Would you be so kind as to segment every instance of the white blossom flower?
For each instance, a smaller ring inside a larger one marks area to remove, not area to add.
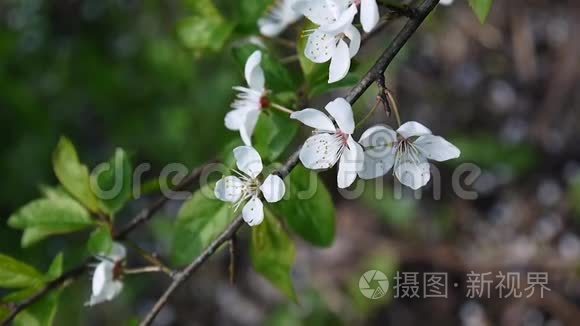
[[[360,20],[363,30],[368,33],[374,29],[378,22],[380,17],[379,9],[376,0],[360,0]]]
[[[258,20],[258,24],[261,34],[268,37],[273,37],[279,35],[284,29],[298,20],[302,15],[293,9],[293,6],[297,0],[277,0],[266,15]]]
[[[87,305],[93,305],[112,300],[114,298],[120,293],[123,287],[123,284],[121,280],[123,269],[123,265],[126,255],[126,249],[120,244],[114,243],[109,253],[97,257],[100,261],[94,271],[92,282],[92,295]]]
[[[300,159],[303,165],[309,169],[319,170],[328,169],[334,166],[338,160],[339,162],[337,180],[339,188],[345,188],[351,185],[356,178],[358,172],[363,166],[363,151],[360,145],[354,141],[351,135],[354,131],[355,127],[352,109],[349,103],[344,98],[338,98],[324,106],[326,110],[335,121],[338,127],[334,125],[333,121],[322,112],[318,110],[309,108],[293,113],[290,117],[297,120],[310,127],[315,128],[314,135],[307,139],[300,152]]]
[[[225,127],[231,130],[239,130],[242,139],[245,144],[251,146],[251,138],[259,117],[261,110],[269,106],[269,102],[267,96],[267,91],[265,88],[265,78],[264,73],[260,65],[262,54],[258,49],[248,57],[245,66],[245,77],[248,87],[236,86],[232,88],[240,92],[231,106],[234,109],[228,113],[225,118]]]
[[[310,0],[306,1],[298,1],[294,7],[296,11],[300,12],[320,27],[305,32],[310,32],[304,54],[310,60],[316,63],[323,63],[330,60],[329,75],[329,83],[337,82],[346,76],[350,68],[351,58],[355,56],[359,51],[361,40],[360,32],[351,24],[357,12],[356,6],[349,1],[339,0]]]
[[[364,167],[357,173],[361,179],[371,179],[384,175],[393,167],[394,174],[401,183],[415,190],[427,184],[430,178],[430,166],[427,160],[444,161],[459,157],[460,152],[458,148],[441,137],[432,135],[430,130],[418,122],[411,121],[403,124],[395,131],[388,127],[379,125],[370,128],[361,135],[359,142],[364,149]]]
[[[252,146],[239,146],[233,151],[237,166],[240,171],[233,170],[239,176],[227,176],[219,180],[216,184],[214,191],[216,198],[226,202],[232,202],[236,211],[242,204],[245,204],[242,210],[242,216],[245,222],[252,226],[259,225],[264,219],[263,204],[260,198],[260,193],[267,202],[272,203],[280,201],[285,193],[285,186],[283,180],[277,175],[269,174],[262,183],[258,178],[263,168],[262,162],[258,152]]]
[[[452,4],[455,1],[453,0],[440,0],[440,2],[439,3],[443,5],[447,5],[447,6]]]

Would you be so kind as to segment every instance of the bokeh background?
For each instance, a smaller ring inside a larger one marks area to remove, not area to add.
[[[333,190],[337,211],[337,234],[334,244],[327,249],[316,248],[296,238],[298,253],[293,275],[300,303],[291,303],[250,267],[247,231],[241,233],[234,286],[228,280],[226,251],[218,253],[170,301],[157,320],[157,325],[335,325],[339,324],[448,325],[576,325],[580,319],[580,239],[578,235],[580,223],[580,103],[580,4],[570,1],[524,0],[496,1],[486,25],[480,25],[465,1],[457,0],[451,6],[439,6],[387,70],[387,83],[398,99],[403,120],[418,120],[462,149],[461,159],[439,165],[442,172],[442,199],[433,200],[428,187],[420,201],[407,192],[402,200],[393,198],[393,177],[385,176],[385,195],[379,201],[371,190],[355,200],[347,200]],[[204,33],[186,28],[193,1],[106,0],[4,0],[0,2],[0,119],[1,123],[0,251],[45,270],[57,251],[67,247],[65,266],[72,266],[85,250],[69,245],[86,239],[86,234],[51,239],[27,249],[20,249],[20,232],[7,227],[4,220],[20,206],[37,197],[39,185],[57,183],[51,169],[51,153],[62,134],[74,141],[83,160],[90,165],[106,160],[118,145],[132,153],[133,161],[151,163],[154,175],[167,163],[180,162],[192,168],[216,156],[238,134],[225,129],[222,121],[234,96],[231,86],[243,83],[242,69],[232,56],[231,48],[247,40],[256,27],[248,23],[236,25],[233,38],[224,43],[218,37],[205,44],[193,44],[187,33]],[[123,325],[146,312],[169,283],[162,274],[127,278],[125,290],[116,301],[88,309],[82,305],[90,295],[88,276],[66,289],[57,317],[57,325]],[[450,289],[448,299],[392,299],[392,291],[380,300],[366,300],[358,291],[358,278],[368,269],[379,269],[391,277],[397,272],[449,272],[449,280],[460,285]],[[466,299],[465,276],[468,272],[549,271],[549,290],[544,299],[500,299],[493,293],[490,299]],[[165,257],[171,248],[172,222],[180,203],[173,202],[132,238]],[[483,172],[472,187],[479,194],[476,200],[459,199],[451,190],[452,170],[465,161],[479,166]],[[364,73],[402,25],[401,19],[374,36],[357,57],[356,73]],[[215,1],[224,18],[241,21],[236,1]],[[375,102],[376,90],[373,86],[357,104],[357,118],[361,118]],[[154,197],[137,200],[119,218],[125,220]],[[312,99],[311,105],[322,105],[330,99],[345,93],[348,89]],[[329,189],[336,189],[334,172],[322,174]],[[288,39],[296,36],[300,23],[283,36]],[[386,120],[380,109],[372,118],[377,122]],[[297,62],[288,62],[289,67],[299,69]],[[292,55],[282,47],[280,54]]]

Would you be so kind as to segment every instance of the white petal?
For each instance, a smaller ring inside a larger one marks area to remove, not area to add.
[[[117,296],[119,295],[122,290],[124,284],[120,281],[112,281],[112,282],[108,284],[108,286],[104,289],[103,294],[106,298],[109,301],[113,299]]]
[[[385,126],[377,125],[366,130],[361,136],[359,142],[363,148],[364,152],[364,165],[362,170],[358,174],[361,179],[373,179],[385,175],[393,166],[395,155],[395,149],[394,145],[396,141],[396,132],[393,130]]]
[[[440,0],[440,4],[445,5],[447,6],[452,4],[454,0]]]
[[[337,2],[330,0],[301,0],[303,1],[298,1],[294,4],[293,9],[307,17],[309,20],[318,25],[326,25],[334,23],[338,17],[336,15],[342,10]]]
[[[379,11],[378,6],[375,0],[361,0],[361,9],[360,20],[364,31],[368,33],[375,27],[379,20]]]
[[[254,195],[243,208],[242,212],[242,216],[245,222],[252,226],[258,225],[262,222],[264,217],[263,206],[262,202],[256,197]]]
[[[239,129],[242,140],[247,146],[251,146],[252,142],[251,139],[254,130],[259,118],[260,110],[248,110],[246,113],[245,118]]]
[[[366,148],[371,146],[380,147],[378,146],[384,147],[388,144],[392,144],[396,142],[396,132],[387,126],[381,125],[376,125],[366,130],[361,136],[359,140],[359,144],[366,150]]]
[[[306,46],[304,50],[304,54],[307,58],[313,62],[318,63],[322,63],[326,62],[331,59],[332,56],[336,50],[336,37],[332,34],[326,33],[318,29],[308,36],[308,38]]]
[[[323,131],[334,132],[336,129],[334,125],[330,119],[321,111],[314,109],[308,108],[303,110],[294,112],[290,115],[290,119],[295,119],[312,128]]]
[[[343,154],[341,156],[338,169],[337,179],[338,187],[341,188],[346,188],[352,184],[355,180],[358,173],[363,167],[364,161],[364,156],[363,151],[361,146],[352,139],[352,137],[349,137],[348,144],[348,148],[344,150]]]
[[[106,286],[113,278],[113,272],[114,264],[109,261],[101,261],[97,266],[94,271],[92,282],[92,294],[95,296],[99,296]]]
[[[394,174],[398,179],[401,183],[415,190],[427,184],[430,179],[430,166],[425,157],[419,157],[418,161],[413,159],[407,158],[403,158],[396,162],[394,169]]]
[[[263,168],[261,158],[259,154],[253,147],[249,146],[238,146],[233,151],[234,155],[238,169],[244,173],[252,178],[256,178],[261,172]]]
[[[234,176],[228,176],[219,180],[216,184],[214,191],[216,198],[226,202],[235,202],[239,200],[242,194],[243,182],[238,178]]]
[[[337,98],[329,103],[324,107],[335,120],[341,131],[347,134],[353,134],[355,126],[352,108],[349,102],[348,102],[343,98]]]
[[[225,125],[227,129],[232,130],[239,130],[244,121],[245,121],[246,115],[248,111],[243,109],[234,109],[226,114],[225,119]]]
[[[335,134],[321,133],[308,138],[301,149],[299,157],[303,165],[308,169],[320,170],[332,168],[339,158],[339,152],[343,146]]]
[[[358,52],[360,48],[361,42],[361,35],[359,31],[354,26],[350,25],[345,29],[344,33],[346,37],[350,39],[349,46],[349,50],[350,56],[351,58],[355,56]]]
[[[245,66],[245,78],[250,88],[260,91],[264,89],[265,80],[264,73],[260,65],[262,57],[261,51],[257,50],[248,57]]]
[[[398,133],[405,138],[409,138],[415,136],[420,136],[424,135],[431,134],[431,132],[428,128],[421,124],[417,122],[413,121],[409,121],[400,126],[397,130],[397,134]]]
[[[125,247],[121,244],[117,242],[114,242],[108,255],[105,255],[115,261],[119,261],[125,259],[126,255],[126,251]]]
[[[258,23],[259,29],[261,34],[267,37],[273,37],[279,35],[287,26],[288,25],[280,21],[276,21],[272,19],[268,18],[259,18]]]
[[[328,83],[333,83],[338,81],[344,78],[348,74],[350,67],[350,51],[348,46],[344,40],[340,39],[332,56],[330,65],[329,70],[329,78]]]
[[[455,146],[443,138],[439,136],[429,135],[424,135],[415,140],[412,144],[416,145],[427,158],[437,161],[444,161],[456,158],[460,156],[460,150]]]
[[[262,184],[260,188],[264,196],[265,200],[271,203],[277,202],[281,200],[285,193],[285,185],[283,180],[277,175],[269,175]]]
[[[340,13],[340,15],[334,23],[320,26],[320,30],[328,33],[335,34],[343,32],[346,27],[353,24],[352,22],[357,12],[356,5],[353,4],[346,10]]]

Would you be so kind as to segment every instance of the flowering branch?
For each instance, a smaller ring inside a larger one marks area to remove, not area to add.
[[[383,75],[386,69],[397,54],[429,14],[438,4],[439,0],[425,0],[416,10],[416,14],[410,19],[368,72],[359,83],[350,92],[346,98],[350,104],[355,103],[371,84]],[[190,278],[197,269],[210,258],[220,246],[230,240],[236,233],[244,223],[241,215],[236,218],[221,235],[216,239],[193,261],[187,266],[175,275],[174,280],[159,299],[140,324],[142,326],[151,325],[157,315],[167,303],[169,298],[173,293],[177,289]],[[278,175],[282,178],[286,177],[298,163],[299,159],[300,147],[290,157],[282,167],[274,173]]]

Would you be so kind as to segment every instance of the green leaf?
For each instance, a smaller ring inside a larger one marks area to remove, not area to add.
[[[297,83],[294,77],[284,65],[280,63],[280,60],[269,53],[264,49],[252,44],[242,46],[233,49],[233,54],[236,60],[239,64],[242,72],[247,59],[254,51],[259,50],[262,52],[262,57],[261,66],[264,71],[266,82],[266,88],[275,92],[283,92],[290,91],[295,92],[298,87]]]
[[[47,280],[50,281],[56,279],[62,275],[63,271],[63,254],[59,253],[53,260],[47,271],[46,276]]]
[[[31,202],[21,208],[8,219],[8,224],[13,228],[25,230],[21,242],[23,247],[29,246],[49,236],[57,234],[63,234],[81,230],[90,226],[94,223],[89,213],[84,207],[74,200],[70,198],[62,197],[63,198],[43,199],[39,199]]]
[[[44,279],[43,275],[33,267],[25,263],[8,256],[0,254],[0,288],[22,288],[36,286],[43,283]]]
[[[234,214],[231,204],[216,199],[213,193],[213,186],[206,185],[195,193],[192,198],[185,202],[179,211],[175,228],[173,248],[173,259],[178,264],[186,264],[199,255],[220,233],[224,231],[233,220]]]
[[[258,27],[257,22],[259,18],[263,16],[266,12],[268,8],[272,4],[274,0],[242,0],[234,2],[238,4],[239,10],[238,9],[240,23],[241,23],[244,30],[249,32],[253,31],[258,32]]]
[[[112,215],[122,209],[125,204],[132,196],[132,166],[127,155],[123,149],[117,148],[113,157],[108,162],[98,166],[94,170],[91,179],[96,195],[100,200],[102,204],[102,208]]]
[[[286,181],[286,197],[281,201],[271,206],[277,215],[284,217],[290,228],[304,239],[317,246],[330,246],[334,240],[335,230],[335,209],[330,194],[323,183],[314,172],[310,171],[299,164],[290,174]]]
[[[113,244],[113,240],[110,233],[109,229],[105,227],[101,227],[94,230],[91,234],[89,239],[87,243],[87,248],[90,254],[95,255],[101,255],[104,253],[108,253],[111,249]]]
[[[60,289],[52,292],[39,301],[17,315],[14,321],[14,326],[48,326],[53,325],[58,307],[58,302],[62,291]]]
[[[88,169],[85,165],[81,164],[73,144],[65,137],[62,136],[53,154],[53,168],[56,176],[65,189],[81,203],[90,210],[94,212],[99,212],[99,201],[91,190],[90,185],[90,179]]]
[[[211,0],[194,0],[187,1],[187,5],[193,10],[193,14],[179,21],[177,25],[177,33],[180,39],[185,46],[194,50],[199,51],[209,50],[214,52],[222,49],[233,32],[235,25],[226,21],[219,11],[215,6]]]
[[[487,17],[490,11],[493,4],[493,0],[469,0],[469,4],[473,11],[476,15],[481,23],[485,23]]]
[[[324,76],[326,77],[322,80],[317,79],[310,88],[310,92],[309,93],[310,97],[315,97],[334,90],[342,88],[348,88],[352,87],[357,84],[360,80],[360,76],[356,74],[352,73],[348,73],[343,79],[337,82],[329,84],[327,79],[328,77],[328,71],[326,66],[320,65],[326,69],[326,75],[323,73],[317,76]]]
[[[33,296],[43,289],[43,285],[44,284],[40,283],[37,285],[11,292],[2,298],[1,301],[3,303],[14,303],[21,302]]]
[[[295,258],[295,248],[294,244],[276,217],[266,208],[264,221],[259,225],[252,229],[251,249],[250,253],[254,269],[261,274],[286,295],[296,302],[296,294],[292,282],[291,271]]]
[[[261,114],[259,121],[254,132],[254,146],[264,159],[273,163],[279,157],[293,140],[298,130],[298,125],[289,119],[288,115],[281,112],[273,111],[268,114]]]

